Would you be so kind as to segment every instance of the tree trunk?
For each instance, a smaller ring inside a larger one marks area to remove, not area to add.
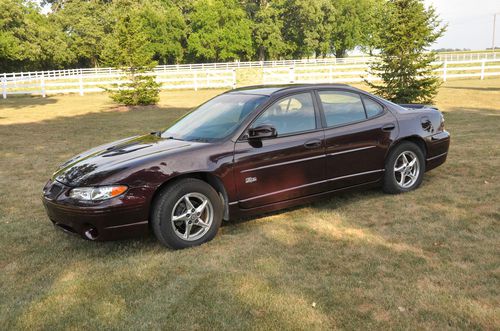
[[[259,49],[259,61],[264,61],[265,59],[265,50],[264,46],[260,46]]]

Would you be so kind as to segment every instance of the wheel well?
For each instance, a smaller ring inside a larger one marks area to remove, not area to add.
[[[424,155],[424,158],[426,158],[427,152],[427,147],[425,142],[422,137],[416,136],[409,136],[411,137],[406,137],[399,140],[392,145],[387,155],[389,155],[389,152],[398,145],[403,142],[408,141],[416,144],[422,151]]]
[[[195,178],[203,181],[207,183],[215,189],[221,198],[223,202],[224,208],[223,219],[228,221],[229,217],[229,211],[228,198],[226,190],[221,180],[216,176],[210,173],[206,172],[195,172],[193,173],[183,174],[170,179],[160,185],[155,191],[151,201],[152,206],[158,194],[164,189],[171,184],[179,180],[187,178]],[[152,208],[149,209],[152,211]]]

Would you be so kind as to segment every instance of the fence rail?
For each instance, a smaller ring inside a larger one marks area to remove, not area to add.
[[[347,83],[360,82],[366,80],[371,81],[375,81],[380,78],[370,75],[367,64],[363,65],[344,65],[296,66],[272,68],[263,68],[263,84],[307,83]],[[440,67],[434,70],[434,74],[445,81],[451,78],[472,78],[477,77],[481,79],[490,76],[500,76],[500,57],[499,59],[463,61],[453,61],[437,62],[433,64]]]
[[[260,71],[251,74],[253,84],[329,82],[358,82],[364,79],[377,80],[368,74],[369,63],[378,60],[374,57],[350,57],[348,58],[332,58],[243,62],[209,63],[156,66],[150,74],[155,76],[162,89],[234,88],[237,84],[237,74],[240,70],[256,68]],[[16,94],[39,95],[45,96],[49,94],[68,93],[78,93],[82,95],[89,92],[101,91],[105,88],[113,88],[113,84],[127,82],[124,73],[120,70],[112,68],[83,68],[75,69],[11,73],[0,74],[1,91],[3,98]],[[441,67],[434,72],[445,80],[450,78],[469,77],[478,77],[482,79],[489,76],[500,76],[500,53],[494,52],[485,52],[481,53],[440,54],[437,64]]]

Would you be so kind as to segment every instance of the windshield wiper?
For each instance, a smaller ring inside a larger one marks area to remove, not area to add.
[[[155,136],[161,137],[162,132],[160,131],[154,131],[149,133],[152,135],[156,135]]]
[[[156,135],[155,136],[170,140],[175,140],[184,141],[181,139],[177,138],[173,136],[162,137],[163,131],[154,131],[149,133],[152,135]]]
[[[206,143],[213,141],[212,139],[208,138],[192,138],[194,139],[189,139],[189,141],[196,142],[208,142]]]

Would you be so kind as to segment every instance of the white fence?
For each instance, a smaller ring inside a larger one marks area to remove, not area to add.
[[[150,74],[156,76],[156,81],[162,84],[162,89],[234,88],[237,84],[237,74],[240,69],[259,69],[255,72],[250,72],[251,84],[296,83],[325,82],[358,82],[364,79],[372,80],[376,77],[370,77],[367,71],[369,63],[377,59],[373,57],[350,57],[348,58],[332,58],[243,62],[210,63],[157,66]],[[112,88],[113,84],[125,82],[123,73],[119,70],[111,68],[87,68],[62,70],[10,73],[0,74],[1,91],[3,98],[16,94],[39,95],[45,96],[49,94],[68,93],[78,93],[82,95],[88,92],[101,91],[105,88]],[[445,80],[457,77],[477,77],[496,76],[500,75],[500,53],[494,52],[460,53],[440,54],[438,64],[442,67],[435,72]]]
[[[364,80],[373,81],[380,79],[375,76],[371,76],[368,70],[368,64],[327,65],[308,65],[284,67],[267,68],[263,68],[263,84],[311,83],[347,83],[360,82]],[[482,79],[488,76],[500,76],[500,56],[499,59],[463,61],[447,61],[435,63],[439,68],[434,71],[436,76],[440,77],[445,81],[450,78],[472,78],[476,77]]]
[[[106,88],[113,89],[115,84],[126,83],[127,81],[124,74],[117,70],[110,70],[106,72],[100,71],[96,73],[87,71],[81,69],[72,71],[71,74],[55,75],[30,74],[14,78],[8,77],[5,73],[1,80],[2,95],[4,99],[9,95],[23,94],[26,95],[40,95],[44,97],[49,94],[72,93],[78,93],[83,96],[85,93],[102,91]],[[203,88],[236,88],[236,73],[234,69],[223,70],[221,69],[194,69],[173,71],[175,70],[155,71],[146,75],[155,75],[157,82],[161,84],[161,89],[193,89],[195,90]]]

